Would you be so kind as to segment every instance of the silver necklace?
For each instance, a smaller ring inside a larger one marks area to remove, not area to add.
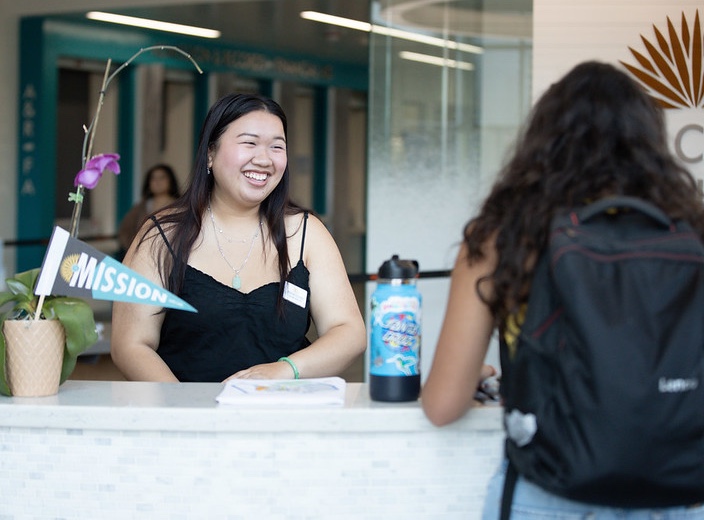
[[[210,205],[209,203],[208,208],[210,217],[214,230],[218,233],[229,243],[247,243],[247,238],[241,238],[234,239],[225,235],[224,230],[217,225],[214,219],[214,216]]]
[[[249,250],[244,260],[238,269],[234,267],[227,258],[218,239],[218,229],[213,218],[212,209],[208,207],[211,217],[211,221],[213,226],[216,244],[219,252],[226,263],[235,273],[232,279],[232,288],[239,290],[241,287],[242,283],[240,275],[241,270],[244,268],[252,253],[254,243],[260,232],[262,224],[261,220],[260,220],[257,228],[251,239]]]

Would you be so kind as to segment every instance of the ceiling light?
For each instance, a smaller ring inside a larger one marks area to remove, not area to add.
[[[320,22],[366,32],[373,32],[378,34],[422,43],[434,46],[478,54],[484,53],[482,48],[471,44],[460,43],[450,40],[378,25],[312,11],[304,11],[299,14],[304,19]]]
[[[221,34],[220,31],[185,25],[171,23],[147,19],[95,11],[86,13],[86,17],[89,19],[113,23],[176,33],[207,38],[219,38]]]
[[[371,32],[372,25],[369,23],[341,17],[312,11],[302,11],[300,14],[301,18],[309,20],[348,28],[367,32]]]
[[[474,65],[468,62],[455,60],[424,54],[406,51],[403,51],[398,54],[403,59],[439,66],[469,71],[474,70]]]

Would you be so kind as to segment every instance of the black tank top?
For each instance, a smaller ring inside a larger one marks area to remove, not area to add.
[[[289,355],[309,345],[306,335],[310,324],[309,272],[303,262],[303,251],[308,213],[305,212],[300,258],[287,277],[287,282],[306,291],[305,308],[285,299],[283,313],[278,312],[277,305],[280,282],[271,282],[245,294],[222,283],[187,264],[184,282],[178,296],[197,309],[197,313],[171,309],[166,309],[157,352],[181,382],[220,382],[240,370],[259,364],[277,361],[280,357]],[[153,219],[173,256],[173,251],[159,223]]]

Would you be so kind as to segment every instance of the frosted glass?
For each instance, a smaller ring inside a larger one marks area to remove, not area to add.
[[[370,35],[369,156],[367,206],[366,272],[376,272],[380,264],[394,254],[419,261],[421,271],[451,270],[465,224],[478,210],[514,140],[520,124],[530,108],[531,43],[525,34],[484,37],[462,35],[453,28],[453,12],[473,13],[481,19],[482,12],[475,1],[460,0],[455,2],[435,2],[434,14],[442,14],[443,5],[452,6],[447,16],[435,16],[431,21],[435,29],[399,25],[397,20],[390,20],[395,28],[482,47],[483,53],[476,54],[422,44],[372,31]],[[442,319],[449,284],[447,279],[421,285],[424,299],[422,367],[427,373]],[[473,70],[454,69],[448,61],[440,66],[403,59],[402,50],[470,64]],[[372,23],[388,25],[389,20],[381,17],[403,2],[389,0],[372,3]],[[521,16],[531,19],[531,2],[526,2],[529,11]]]

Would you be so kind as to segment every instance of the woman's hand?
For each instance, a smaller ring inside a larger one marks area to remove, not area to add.
[[[480,373],[480,380],[474,396],[475,400],[482,403],[500,402],[499,384],[499,380],[496,369],[493,366],[484,364]]]
[[[480,385],[485,380],[496,375],[498,373],[497,372],[496,368],[491,365],[485,364],[484,364],[480,372]]]
[[[276,362],[256,365],[246,369],[237,372],[223,381],[223,383],[233,379],[294,379],[294,374],[290,365],[283,361],[278,361]]]

